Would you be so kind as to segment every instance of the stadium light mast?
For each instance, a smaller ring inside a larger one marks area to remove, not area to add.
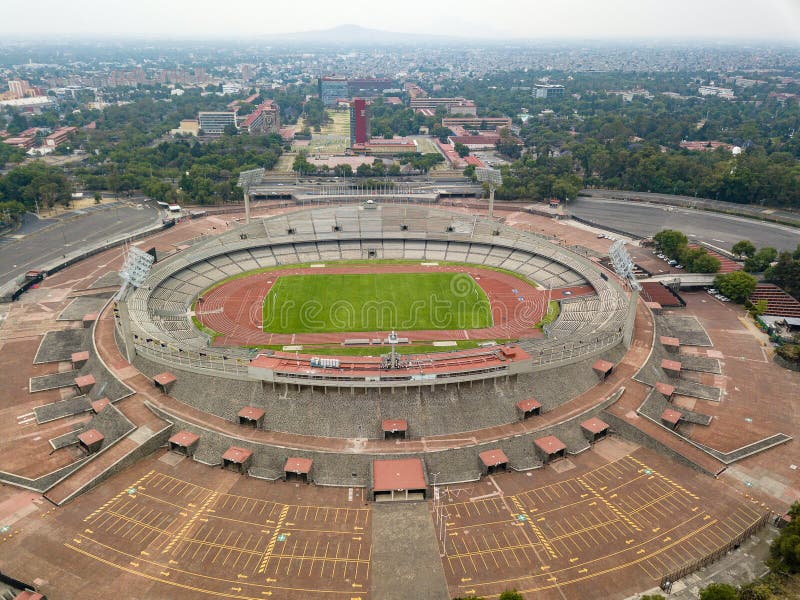
[[[478,167],[475,171],[478,181],[484,183],[488,184],[490,194],[489,199],[489,218],[492,219],[493,215],[494,197],[496,188],[503,184],[502,174],[499,170],[487,167]]]
[[[155,260],[154,256],[132,245],[128,251],[123,267],[119,272],[123,283],[115,298],[119,301],[123,300],[129,287],[138,288],[142,286],[149,275],[152,265]],[[118,302],[120,323],[122,328],[122,336],[127,362],[132,363],[135,354],[135,350],[130,329],[130,316],[126,302]]]
[[[265,168],[260,168],[241,172],[238,181],[238,185],[243,189],[245,210],[246,224],[250,224],[251,219],[250,210],[250,187],[262,180],[265,172]]]
[[[609,250],[609,255],[614,269],[618,276],[627,282],[633,292],[637,292],[642,289],[636,278],[634,272],[634,264],[630,256],[625,247],[625,242],[622,240],[616,240]]]

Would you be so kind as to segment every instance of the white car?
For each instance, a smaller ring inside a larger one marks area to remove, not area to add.
[[[683,265],[679,264],[677,264],[673,266],[677,269],[682,269],[684,268]]]

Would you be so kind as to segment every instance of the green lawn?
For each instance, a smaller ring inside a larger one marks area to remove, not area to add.
[[[279,333],[367,332],[395,329],[407,331],[416,330],[474,329],[492,326],[491,309],[486,295],[470,276],[462,273],[381,273],[335,275],[318,274],[279,276],[264,301],[263,312],[264,331]]]

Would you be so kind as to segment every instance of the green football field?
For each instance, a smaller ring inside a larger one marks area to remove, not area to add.
[[[265,299],[263,309],[263,329],[268,332],[281,333],[366,332],[392,330],[440,330],[473,329],[493,326],[488,298],[471,276],[461,273],[392,273],[329,275],[321,274],[279,276]]]

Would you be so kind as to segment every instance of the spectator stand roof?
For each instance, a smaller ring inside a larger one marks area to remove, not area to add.
[[[586,420],[581,423],[581,427],[588,432],[596,435],[608,430],[609,429],[609,425],[597,417],[593,417],[587,420]]]
[[[543,452],[548,455],[551,455],[566,450],[566,445],[555,436],[546,436],[544,437],[535,439],[534,444]]]
[[[223,461],[226,461],[237,464],[243,464],[251,458],[253,453],[250,451],[240,447],[230,446],[222,456]]]
[[[381,426],[384,433],[388,432],[392,433],[397,432],[406,432],[408,428],[407,420],[403,419],[387,419],[383,420]]]
[[[485,467],[495,467],[502,464],[506,464],[510,461],[503,450],[498,448],[485,451],[479,454],[479,458]]]
[[[309,474],[313,464],[313,460],[308,458],[296,457],[289,457],[285,465],[284,470],[287,473],[292,473],[300,475],[307,475]]]
[[[198,435],[188,431],[180,431],[169,438],[168,442],[184,448],[188,448],[198,442],[200,438]]]
[[[265,414],[265,410],[255,407],[249,406],[245,406],[238,412],[238,417],[253,421],[258,421],[263,418]]]
[[[396,490],[418,490],[427,488],[422,460],[418,458],[398,459],[372,460],[373,491],[382,492],[388,492]]]

